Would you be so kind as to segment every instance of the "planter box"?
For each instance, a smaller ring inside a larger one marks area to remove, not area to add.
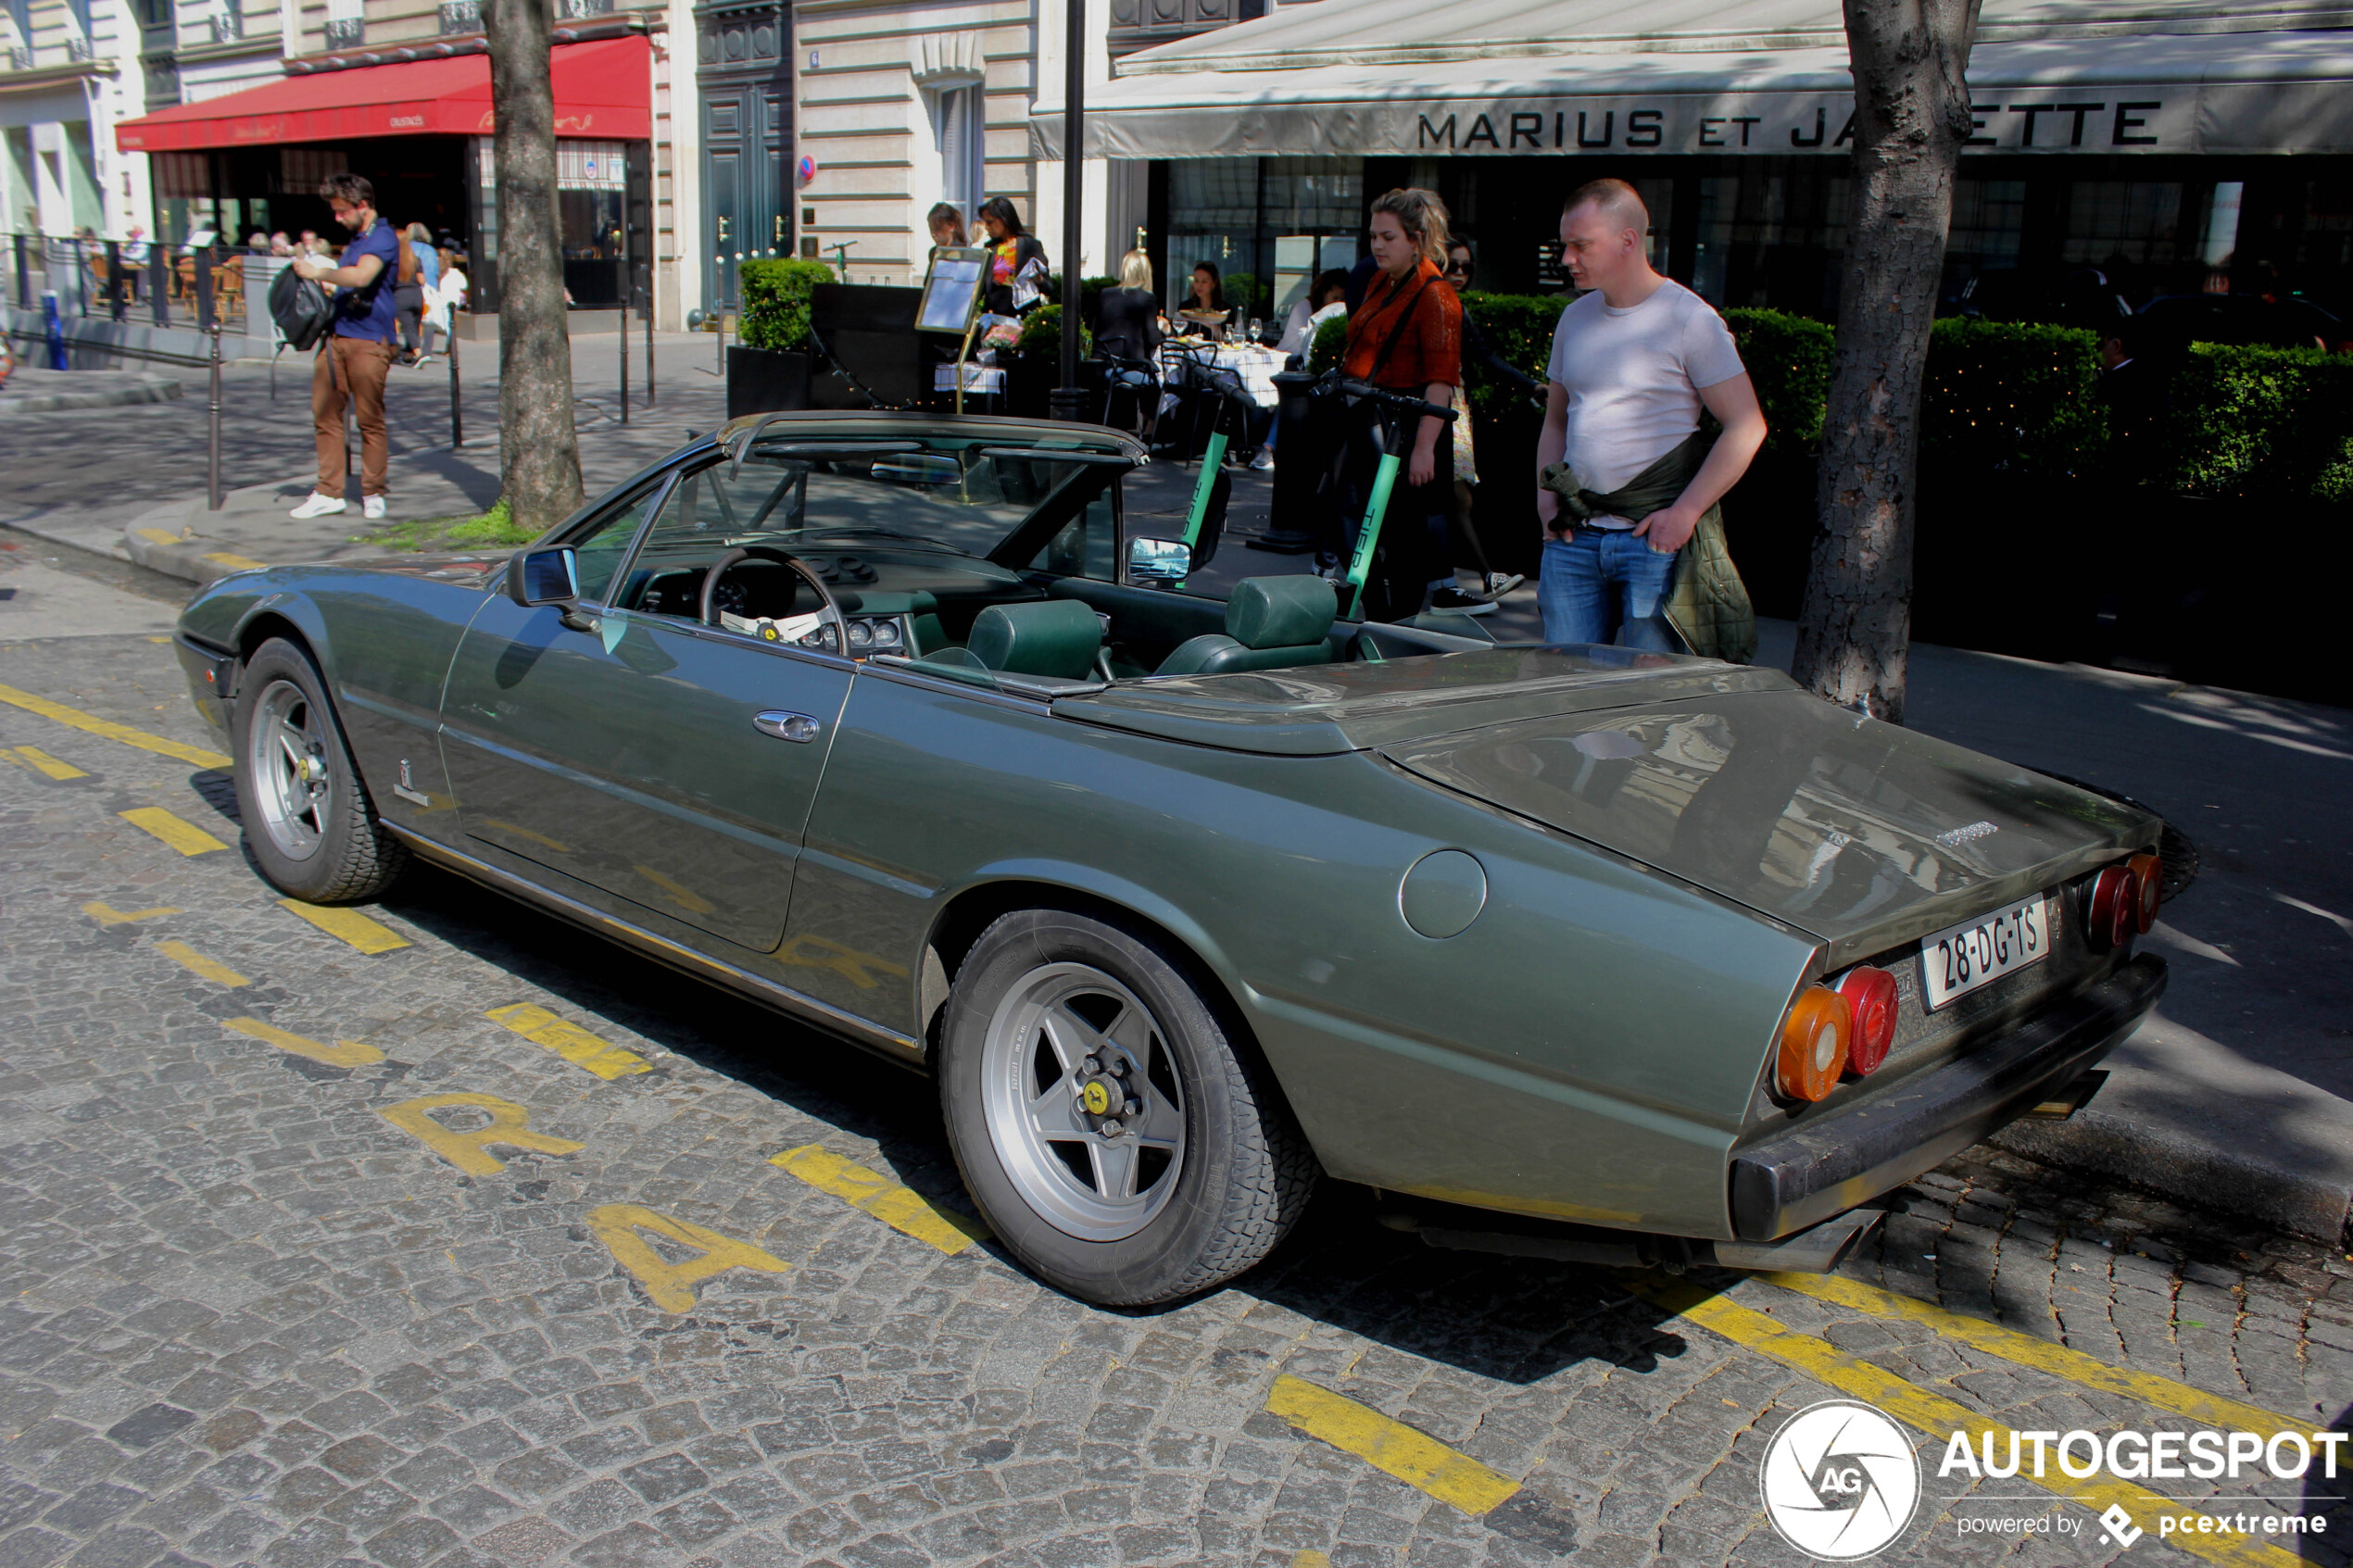
[[[748,414],[803,409],[811,407],[811,357],[807,352],[758,349],[731,344],[726,350],[726,411],[730,420]]]

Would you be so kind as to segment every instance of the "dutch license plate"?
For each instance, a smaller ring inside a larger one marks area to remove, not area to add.
[[[1927,1006],[1931,1012],[1957,997],[2044,959],[2051,948],[2051,934],[2048,895],[2040,894],[1923,939],[1922,955]]]

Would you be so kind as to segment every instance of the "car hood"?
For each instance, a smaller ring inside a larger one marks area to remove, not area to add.
[[[1621,705],[1505,721],[1466,733],[1380,746],[1381,755],[1412,773],[1715,892],[1832,945],[1832,965],[1889,948],[2072,877],[2129,849],[2154,846],[2160,825],[2151,815],[1951,744],[1835,708],[1783,680],[1715,692],[1625,693]]]
[[[492,586],[507,566],[510,554],[459,553],[405,554],[324,563],[333,567],[458,583],[469,586]]]

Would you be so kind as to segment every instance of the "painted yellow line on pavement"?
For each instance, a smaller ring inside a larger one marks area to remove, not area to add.
[[[1378,1469],[1472,1516],[1485,1514],[1517,1494],[1518,1483],[1366,1405],[1289,1374],[1277,1375],[1264,1408],[1303,1433],[1363,1459]]]
[[[349,1068],[371,1064],[384,1060],[384,1053],[377,1047],[359,1042],[338,1040],[332,1046],[287,1032],[260,1020],[246,1017],[226,1020],[223,1026],[284,1051],[332,1065]]]
[[[249,983],[247,978],[230,968],[202,955],[182,942],[163,940],[156,945],[156,949],[202,978],[229,988],[242,987]]]
[[[0,684],[0,700],[74,728],[204,768],[229,768],[233,760],[226,755],[184,744],[102,719],[6,684]]]
[[[349,908],[315,906],[289,897],[280,900],[283,906],[321,930],[346,942],[365,955],[380,954],[410,946],[409,942],[387,926]]]
[[[505,1170],[505,1162],[486,1151],[491,1145],[562,1157],[586,1148],[586,1144],[529,1130],[529,1110],[515,1102],[480,1093],[456,1092],[422,1097],[379,1109],[379,1115],[416,1138],[469,1175],[491,1175]],[[431,1113],[452,1106],[481,1111],[488,1119],[485,1125],[467,1131],[454,1130]]]
[[[25,765],[53,780],[61,781],[87,777],[86,772],[38,748],[29,746],[15,747],[9,754]]]
[[[1982,1451],[1990,1435],[1998,1452],[2016,1436],[2012,1429],[1755,1311],[1689,1284],[1636,1282],[1631,1286],[1655,1303],[1742,1348],[1782,1362],[1838,1392],[1869,1404],[1944,1443],[1960,1431]],[[2118,1505],[2144,1529],[2155,1533],[2158,1516],[2196,1513],[2199,1510],[2128,1482],[2095,1478],[2075,1479],[2061,1473],[2034,1476],[2022,1464],[2016,1479],[2098,1513]],[[2244,1533],[2217,1529],[2212,1534],[2174,1532],[2165,1544],[2231,1568],[2298,1568],[2300,1558]]]
[[[227,552],[215,552],[207,554],[201,558],[237,570],[266,568],[267,563],[248,557]]]
[[[120,924],[132,923],[181,912],[177,907],[157,907],[133,911],[120,911],[102,902],[94,901],[82,905],[82,911],[104,926],[108,927]]]
[[[2239,1428],[2266,1435],[2287,1430],[2308,1436],[2314,1428],[2310,1421],[2298,1422],[2267,1410],[2208,1393],[2159,1375],[2113,1366],[2087,1355],[1997,1325],[1842,1277],[1768,1273],[1756,1276],[1779,1287],[1881,1318],[1918,1322],[1944,1337],[2022,1366],[2084,1386],[2116,1394],[2221,1428]]]
[[[772,1156],[769,1162],[909,1236],[952,1255],[993,1234],[982,1222],[943,1208],[887,1176],[812,1144]]]
[[[515,1004],[488,1010],[485,1016],[571,1062],[607,1081],[651,1071],[650,1064],[634,1053],[615,1046],[534,1004]]]
[[[139,536],[157,545],[177,545],[184,542],[183,536],[172,533],[167,531],[156,528],[141,528],[136,531]]]
[[[186,857],[227,849],[224,842],[162,808],[137,808],[119,813],[121,819],[145,831]]]

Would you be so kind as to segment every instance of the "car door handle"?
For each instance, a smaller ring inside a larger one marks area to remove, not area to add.
[[[814,740],[822,731],[822,721],[809,715],[779,710],[769,710],[757,713],[752,720],[755,728],[771,736],[797,743],[805,743]]]

